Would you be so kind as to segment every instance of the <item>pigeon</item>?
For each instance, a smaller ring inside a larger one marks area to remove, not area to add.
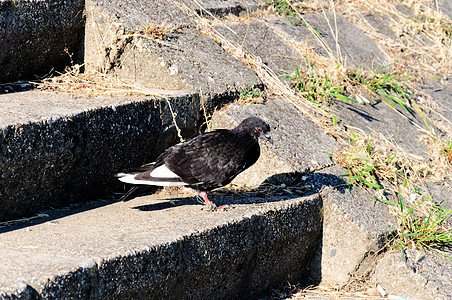
[[[260,156],[259,138],[263,138],[272,143],[271,137],[269,136],[270,126],[259,117],[249,117],[244,120],[235,128],[231,130],[225,129],[219,129],[198,135],[186,141],[170,147],[160,154],[154,162],[143,165],[137,171],[120,173],[115,175],[121,182],[137,185],[121,197],[121,200],[126,201],[132,196],[137,194],[137,190],[144,185],[151,186],[186,186],[198,190],[200,198],[213,210],[223,210],[224,207],[218,207],[206,196],[208,191],[227,185],[239,174],[254,164]]]

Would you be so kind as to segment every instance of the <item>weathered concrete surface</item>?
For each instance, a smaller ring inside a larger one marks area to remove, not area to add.
[[[206,107],[210,111],[224,103],[230,102],[237,98],[239,89],[255,86],[262,88],[261,80],[241,62],[236,60],[221,48],[214,41],[197,31],[188,29],[180,34],[174,34],[170,40],[157,43],[144,39],[135,42],[140,44],[140,48],[136,48],[122,62],[121,68],[117,70],[117,74],[127,79],[133,79],[142,84],[158,88],[165,88],[167,78],[174,79],[180,84],[200,93]],[[139,52],[146,52],[159,58],[158,63],[166,69],[160,73],[153,69],[148,60],[136,59],[140,56]]]
[[[35,76],[43,76],[53,69],[62,70],[71,62],[70,54],[77,52],[81,41],[84,24],[84,0],[59,0],[31,1],[18,0],[14,1],[0,1],[0,71],[0,83],[25,79],[35,79]]]
[[[257,10],[265,5],[267,1],[261,0],[224,0],[220,1],[210,0],[201,0],[197,1],[185,0],[176,0],[179,4],[193,10],[200,15],[206,17],[211,17],[210,13],[211,14],[217,17],[222,17],[229,14],[239,15],[249,13]]]
[[[124,53],[124,48],[130,41],[134,33],[143,33],[146,26],[154,27],[162,29],[170,29],[178,30],[185,27],[194,26],[194,22],[176,6],[164,0],[152,1],[148,3],[132,1],[125,5],[124,1],[118,0],[112,1],[94,0],[96,1],[86,1],[85,7],[86,19],[87,25],[85,29],[84,54],[85,61],[88,63],[87,68],[93,68],[105,70],[110,70],[120,64],[120,58]]]
[[[9,94],[0,94],[0,128],[5,128],[10,125],[14,125],[19,127],[28,123],[53,122],[58,119],[100,108],[111,108],[114,110],[117,106],[121,106],[133,102],[139,102],[153,99],[152,97],[136,96],[127,96],[115,97],[107,96],[83,97],[49,91],[33,90]],[[189,91],[180,90],[176,91],[170,90],[151,90],[156,94],[160,94],[166,97],[175,98],[190,97]]]
[[[95,208],[85,207],[50,211],[46,218],[19,224],[20,227],[0,227],[0,297],[8,299],[22,295],[25,300],[37,295],[46,298],[67,299],[73,297],[86,299],[103,298],[142,299],[214,299],[256,297],[276,285],[299,280],[303,277],[321,227],[321,199],[316,195],[300,198],[266,196],[259,198],[242,198],[236,196],[229,210],[224,212],[210,212],[201,210],[201,206],[185,194],[174,195],[162,194],[137,198],[127,202],[96,201]],[[219,201],[218,196],[213,195],[213,201]],[[252,204],[240,204],[243,200],[247,202]]]
[[[38,210],[49,207],[57,207],[74,201],[92,198],[106,193],[119,185],[113,175],[117,172],[133,166],[138,166],[154,158],[165,148],[177,141],[173,120],[166,100],[149,97],[81,98],[54,93],[30,92],[0,95],[0,115],[1,124],[0,135],[0,197],[2,201],[0,220],[9,219],[29,215]],[[184,136],[191,136],[197,132],[198,124],[202,118],[198,95],[169,92],[168,99],[177,115],[177,122]]]
[[[452,78],[446,78],[441,82],[444,84],[441,84],[432,80],[425,80],[420,84],[420,88],[431,97],[434,103],[430,111],[427,111],[429,117],[443,122],[447,122],[452,120],[452,108],[450,104],[450,100],[452,97]]]
[[[372,276],[372,281],[380,284],[388,294],[412,298],[423,299],[449,299],[452,295],[452,266],[450,259],[439,253],[435,252],[430,252],[426,253],[419,250],[405,250],[406,259],[405,261],[400,251],[387,253],[380,259],[376,268],[375,272]],[[447,255],[451,256],[451,250],[444,249]]]
[[[331,107],[331,111],[337,118],[340,124],[348,128],[352,131],[358,128],[368,135],[372,136],[381,134],[387,139],[403,149],[409,153],[422,157],[427,157],[427,148],[418,140],[421,133],[419,129],[426,128],[423,119],[413,110],[411,114],[397,104],[393,104],[393,107],[382,101],[378,101],[372,104],[349,103],[338,101],[335,105]]]
[[[442,182],[436,182],[428,181],[419,186],[419,190],[426,194],[431,196],[433,201],[438,205],[442,205],[446,210],[452,210],[452,180],[449,178],[443,178]],[[449,228],[452,228],[452,217],[445,221],[449,226]]]
[[[260,58],[264,64],[271,68],[276,74],[291,74],[296,67],[300,66],[304,59],[300,53],[299,53],[280,37],[274,33],[274,31],[261,20],[256,20],[248,23],[244,23],[228,24],[227,26],[235,32],[233,32],[224,26],[219,26],[215,27],[223,36],[229,40],[233,41],[239,45],[243,46],[247,51]]]
[[[376,69],[389,64],[390,60],[380,51],[378,47],[371,39],[344,17],[341,14],[328,13],[324,14],[310,14],[303,17],[314,28],[319,29],[321,35],[325,40],[331,49],[336,58],[342,57],[342,59],[346,64],[350,64],[359,67],[363,66],[372,67]],[[322,48],[318,48],[319,53],[322,53]]]
[[[325,182],[320,193],[323,203],[323,227],[322,236],[319,242],[316,253],[310,267],[310,277],[312,281],[331,286],[342,286],[346,284],[353,278],[369,274],[375,267],[378,253],[387,241],[391,234],[397,230],[397,220],[390,212],[387,205],[380,202],[376,202],[363,191],[358,188],[350,188],[339,176],[346,174],[346,170],[334,166],[322,170],[322,174],[329,174],[330,181],[327,185]],[[318,173],[311,173],[306,176],[305,184],[312,184],[318,180]]]
[[[332,51],[332,55],[347,65],[372,67],[376,69],[386,65],[390,62],[379,49],[377,45],[366,35],[344,17],[339,14],[328,13],[324,14],[307,14],[303,16],[305,20],[319,32],[321,36]],[[329,53],[325,49],[320,42],[306,27],[301,24],[294,25],[284,18],[273,18],[266,20],[267,24],[276,30],[281,32],[296,43],[307,43],[313,46],[316,52],[324,56],[329,57]],[[336,39],[336,32],[337,34],[337,42]]]
[[[87,68],[95,68],[113,72],[121,78],[137,82],[147,87],[166,89],[190,89],[199,93],[207,110],[211,111],[223,102],[231,101],[236,98],[240,89],[256,85],[261,87],[261,80],[241,62],[234,59],[212,40],[193,28],[195,23],[176,6],[164,0],[142,4],[132,5],[125,11],[120,1],[109,3],[101,1],[87,1],[87,24],[85,48],[85,58],[90,64]],[[142,34],[145,26],[153,27],[157,30],[166,30],[163,38],[152,38],[150,34]]]
[[[432,3],[431,4],[435,10],[437,10],[443,13],[450,18],[452,18],[452,4],[450,1],[446,0],[437,0],[439,1],[435,1]]]
[[[383,16],[370,13],[367,12],[362,14],[365,19],[369,24],[371,26],[379,33],[385,35],[394,40],[400,39],[398,35],[394,30],[389,21],[387,16]]]
[[[261,157],[257,163],[250,167],[250,172],[240,174],[233,182],[249,186],[257,186],[264,182],[268,177],[284,173],[304,173],[323,168],[332,164],[329,154],[339,149],[339,146],[332,137],[328,136],[317,126],[298,111],[295,106],[286,100],[280,99],[269,100],[264,104],[255,104],[242,107],[231,105],[224,109],[217,112],[212,119],[212,128],[232,128],[236,126],[245,118],[251,116],[259,116],[264,120],[272,127],[271,134],[273,141],[273,146],[261,145]]]

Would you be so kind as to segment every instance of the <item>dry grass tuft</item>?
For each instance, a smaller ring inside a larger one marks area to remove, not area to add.
[[[144,95],[160,97],[164,97],[164,92],[160,92],[132,83],[121,80],[114,76],[108,73],[91,70],[87,72],[80,72],[83,66],[77,64],[69,68],[66,68],[66,72],[61,73],[57,76],[46,78],[43,80],[35,83],[39,89],[56,91],[70,94],[79,97],[102,96],[109,96],[140,95]]]
[[[452,242],[452,229],[447,221],[452,215],[452,211],[448,210],[434,202],[430,195],[422,193],[419,188],[425,179],[441,182],[446,175],[450,177],[450,173],[444,173],[444,168],[440,169],[435,165],[427,163],[424,159],[409,155],[381,136],[375,144],[373,139],[353,135],[352,146],[334,155],[335,161],[347,169],[349,182],[365,188],[368,193],[375,199],[388,204],[392,213],[397,216],[400,224],[397,235],[391,242],[391,247],[405,248],[410,247],[429,249]],[[450,152],[446,152],[446,159]],[[385,193],[392,195],[388,197]]]
[[[402,69],[413,70],[413,76],[431,78],[435,76],[441,78],[452,72],[452,64],[446,62],[452,61],[452,41],[451,37],[452,27],[452,21],[443,15],[427,6],[430,1],[411,0],[402,2],[397,1],[341,0],[335,5],[340,12],[375,41]],[[392,30],[396,38],[394,39],[378,32],[376,28],[372,27],[366,19],[366,14],[372,14],[380,17],[387,22],[387,27]]]
[[[81,66],[76,64],[70,68],[66,68],[66,72],[54,77],[47,78],[36,84],[38,89],[49,90],[70,94],[74,96],[81,97],[108,96],[123,96],[134,95],[153,96],[161,99],[165,99],[168,105],[180,142],[184,141],[179,127],[176,120],[178,112],[174,112],[171,101],[167,96],[167,91],[151,89],[135,83],[130,83],[119,79],[109,73],[100,72],[92,69],[90,71],[82,73]]]
[[[358,135],[351,132],[352,137],[350,146],[342,151],[335,153],[334,158],[336,162],[344,167],[348,170],[348,177],[351,183],[373,189],[377,192],[375,196],[383,197],[382,192],[385,188],[382,184],[383,181],[390,185],[390,189],[396,192],[409,196],[409,189],[406,187],[412,187],[418,182],[423,179],[435,177],[435,172],[429,165],[425,164],[424,159],[406,153],[404,150],[398,147],[382,136],[379,136],[375,139],[362,135]]]
[[[312,286],[304,287],[297,285],[288,284],[284,289],[277,290],[273,292],[272,299],[289,299],[293,300],[300,299],[322,299],[326,298],[331,299],[382,299],[378,290],[363,280],[353,280],[343,287],[340,287],[337,283],[333,282],[327,285],[323,284]]]
[[[175,33],[180,31],[180,26],[163,24],[158,25],[154,24],[152,24],[144,27],[141,32],[142,35],[149,37],[152,39],[157,39],[164,40],[169,38],[171,33]]]
[[[442,174],[446,174],[452,176],[451,174],[448,174],[452,168],[452,137],[448,136],[441,136],[438,134],[436,135],[426,134],[421,137],[421,139],[427,146],[429,150],[429,157],[433,162],[436,173]]]

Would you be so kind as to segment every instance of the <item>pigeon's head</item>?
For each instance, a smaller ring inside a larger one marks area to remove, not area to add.
[[[261,119],[257,117],[249,117],[241,122],[239,126],[238,125],[237,130],[243,131],[249,134],[255,138],[257,139],[260,137],[265,139],[272,143],[271,137],[269,135],[270,130],[270,126],[264,121]]]

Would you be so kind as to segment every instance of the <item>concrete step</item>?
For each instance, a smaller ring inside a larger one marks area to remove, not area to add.
[[[31,90],[19,93],[0,95],[0,193],[2,204],[0,211],[0,220],[18,218],[31,215],[41,209],[56,207],[105,195],[121,186],[113,176],[118,171],[140,165],[154,158],[167,147],[178,140],[173,118],[169,105],[178,113],[176,120],[182,130],[183,136],[192,136],[197,132],[199,124],[203,119],[198,95],[179,91],[157,91],[167,98],[136,96],[110,97],[78,97],[57,93]]]
[[[205,108],[209,113],[224,103],[234,101],[238,96],[239,90],[248,87],[257,87],[262,89],[262,83],[258,76],[243,64],[224,51],[215,41],[196,29],[196,22],[181,10],[176,4],[164,0],[152,1],[146,4],[130,2],[126,7],[122,1],[115,1],[109,2],[95,0],[86,2],[86,22],[90,25],[85,28],[84,58],[87,70],[94,69],[109,72],[125,80],[132,81],[150,88],[165,89],[177,89],[191,90],[199,94],[204,103]],[[158,34],[157,38],[153,38],[153,34]],[[145,28],[150,32],[144,32]]]
[[[0,53],[0,83],[34,79],[38,76],[43,76],[54,70],[63,71],[65,67],[71,63],[71,57],[67,53],[74,54],[73,59],[80,59],[80,46],[82,42],[85,23],[83,13],[85,1],[81,0],[69,1],[71,2],[49,0],[36,2],[22,1],[0,1],[0,38],[1,42]]]
[[[39,218],[28,221],[18,222],[0,227],[0,299],[68,299],[72,298],[91,299],[107,298],[112,299],[214,299],[256,297],[288,281],[293,282],[301,280],[305,275],[321,229],[321,201],[318,194],[304,197],[291,195],[279,196],[261,194],[253,197],[245,194],[224,198],[224,194],[217,192],[211,193],[211,199],[219,204],[226,201],[230,206],[226,212],[212,212],[201,210],[202,206],[193,199],[193,193],[188,195],[182,192],[170,194],[162,192],[158,194],[136,198],[128,202],[117,202],[109,200],[99,200],[89,204],[44,212]]]

